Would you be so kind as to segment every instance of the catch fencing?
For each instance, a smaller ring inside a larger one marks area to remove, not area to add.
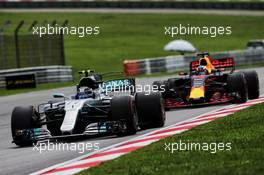
[[[0,70],[14,68],[32,67],[37,66],[60,65],[65,65],[64,46],[63,34],[48,34],[41,36],[33,34],[33,28],[39,25],[44,26],[48,25],[47,20],[40,24],[36,21],[26,24],[22,19],[18,24],[14,24],[10,21],[5,21],[0,28]],[[66,26],[67,22],[66,20],[62,26]],[[51,25],[55,25],[56,21],[54,20]]]

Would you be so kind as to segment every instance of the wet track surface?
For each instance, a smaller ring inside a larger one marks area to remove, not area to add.
[[[24,105],[36,105],[51,99],[53,93],[57,92],[61,92],[67,95],[73,94],[75,90],[75,87],[68,87],[52,90],[42,91],[24,94],[15,95],[3,97],[0,97],[0,174],[26,174],[34,172],[48,167],[53,165],[73,159],[82,155],[76,151],[48,151],[41,153],[31,147],[20,148],[13,144],[12,143],[10,123],[12,110],[15,106]],[[212,106],[199,108],[189,109],[180,109],[167,112],[166,126],[180,122],[197,116],[210,111],[223,107],[224,105],[218,106]],[[139,131],[136,135],[123,137],[107,137],[88,139],[80,141],[79,142],[99,143],[100,149],[132,138],[146,133],[156,129],[148,129],[150,130]],[[255,68],[259,75],[260,83],[261,94],[264,93],[264,77],[262,76],[264,73],[264,68]],[[143,84],[149,84],[156,80],[169,78],[167,77],[163,77],[161,78],[147,78],[138,79],[138,83]]]

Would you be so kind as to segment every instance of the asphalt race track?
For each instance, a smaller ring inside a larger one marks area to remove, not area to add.
[[[12,110],[15,106],[24,105],[36,105],[51,99],[53,93],[57,92],[61,92],[67,95],[73,94],[75,90],[75,87],[67,87],[58,89],[35,92],[31,93],[8,96],[4,97],[0,97],[0,174],[29,174],[56,164],[64,162],[73,159],[82,155],[76,151],[47,151],[43,153],[40,153],[31,147],[20,148],[15,145],[11,143],[12,139],[11,137],[10,118]],[[210,111],[223,107],[223,105],[218,106],[213,106],[200,108],[188,109],[181,109],[167,112],[166,126],[189,119]],[[87,139],[82,142],[99,143],[100,149],[126,140],[151,131],[155,129],[150,129],[148,130],[140,131],[136,135],[124,137],[108,137],[92,139]],[[261,93],[262,95],[264,92],[264,68],[253,68],[258,72],[259,76]],[[143,84],[149,84],[155,80],[160,79],[160,78],[145,78],[141,79],[138,79],[138,83]],[[166,79],[169,77],[164,77],[161,79]]]

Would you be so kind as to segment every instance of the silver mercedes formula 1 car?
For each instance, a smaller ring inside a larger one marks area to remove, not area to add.
[[[119,136],[135,134],[138,130],[164,126],[165,120],[165,115],[163,103],[161,96],[159,92],[152,92],[148,95],[143,92],[128,91],[129,93],[121,95],[110,95],[109,91],[124,90],[135,86],[135,78],[126,78],[112,79],[105,81],[102,79],[109,74],[97,74],[93,71],[88,70],[79,72],[83,74],[77,87],[77,93],[70,98],[60,93],[52,95],[56,101],[52,100],[46,103],[38,105],[36,108],[32,106],[19,106],[14,108],[11,118],[11,126],[13,141],[17,146],[28,146],[41,140],[66,138],[75,137],[109,135],[115,135]]]

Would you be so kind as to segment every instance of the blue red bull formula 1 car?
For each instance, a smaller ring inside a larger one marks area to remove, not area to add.
[[[165,81],[156,81],[152,84],[158,86],[160,91],[162,92],[162,96],[165,102],[165,108],[168,110],[174,108],[193,106],[209,105],[226,103],[230,102],[235,103],[243,103],[250,99],[255,99],[259,97],[259,84],[258,75],[255,70],[245,71],[241,71],[235,72],[235,68],[234,59],[229,57],[229,58],[212,59],[208,53],[202,53],[198,55],[198,59],[190,63],[190,74],[179,74],[183,76],[172,78]]]

